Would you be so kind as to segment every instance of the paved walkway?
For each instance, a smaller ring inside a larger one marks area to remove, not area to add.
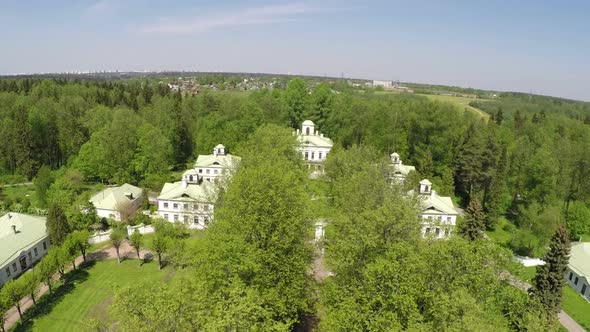
[[[109,246],[109,242],[105,242],[105,247],[91,253],[86,253],[87,260],[116,259],[117,257],[115,248],[111,245]],[[5,328],[7,331],[20,320],[16,307],[12,307],[5,315]],[[121,245],[119,250],[121,258],[138,258],[134,248],[129,245],[128,241],[124,241]],[[33,306],[33,303],[29,295],[20,301],[21,306],[21,310],[23,314]],[[43,295],[48,292],[48,287],[43,283],[37,292],[36,299],[38,299]],[[140,256],[143,258],[147,254],[152,254],[146,250],[140,250]],[[79,266],[83,261],[82,255],[76,259],[76,266]],[[56,280],[59,278],[59,274],[55,274],[53,279]],[[71,266],[70,266],[68,271],[71,270]]]

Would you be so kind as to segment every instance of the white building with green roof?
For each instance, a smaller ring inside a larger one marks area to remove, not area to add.
[[[224,175],[229,174],[238,167],[241,158],[230,154],[226,152],[226,148],[221,144],[219,144],[213,148],[213,154],[209,155],[199,155],[196,162],[193,167],[194,171],[188,171],[184,174],[191,175],[196,174],[205,181],[211,182]]]
[[[182,180],[182,181],[171,183],[166,182],[158,198],[158,216],[170,222],[181,222],[190,228],[199,229],[204,229],[213,218],[214,208],[213,202],[215,197],[215,185],[208,181],[192,183]]]
[[[404,165],[398,153],[395,152],[390,155],[391,164],[390,162],[390,180],[394,181],[400,184],[404,182],[409,173],[416,170],[414,166]]]
[[[566,273],[566,277],[569,285],[571,287],[578,293],[588,301],[590,301],[590,242],[580,242],[572,244],[571,253],[569,260],[568,269]]]
[[[142,189],[138,187],[125,183],[124,185],[109,187],[92,196],[89,201],[95,206],[98,217],[103,218],[110,218],[119,221],[133,215],[142,204]]]
[[[458,214],[450,197],[440,196],[432,189],[432,184],[429,180],[425,179],[419,182],[418,198],[420,202],[422,222],[423,222],[422,231],[422,236],[441,239],[450,237],[456,225],[456,221]],[[415,191],[411,190],[408,194],[413,195]]]
[[[46,218],[42,217],[10,212],[0,217],[0,287],[10,280],[19,276],[45,255],[46,255],[50,244],[46,227]]]
[[[295,133],[299,143],[299,150],[309,169],[316,170],[322,170],[321,164],[322,165],[333,146],[333,141],[325,136],[317,130],[315,130],[315,124],[310,120],[305,120],[302,124],[301,132],[298,128]]]

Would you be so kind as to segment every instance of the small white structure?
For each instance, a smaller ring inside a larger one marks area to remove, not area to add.
[[[323,240],[325,233],[325,228],[327,224],[327,223],[326,219],[318,219],[315,223],[315,231],[314,240],[317,244]]]
[[[94,205],[96,209],[98,217],[103,218],[109,218],[120,221],[134,214],[139,208],[142,202],[142,189],[126,183],[120,186],[110,187],[92,196],[90,200]]]
[[[416,170],[414,166],[404,165],[398,153],[394,152],[390,156],[391,163],[390,164],[391,169],[390,176],[390,180],[402,184],[409,173]]]
[[[241,158],[227,153],[225,147],[221,144],[219,144],[213,148],[213,154],[209,155],[199,155],[193,169],[186,172],[183,176],[183,180],[186,180],[190,183],[195,182],[188,178],[196,174],[206,181],[213,181],[222,175],[231,173],[232,170],[236,169]]]
[[[214,206],[212,202],[215,195],[215,186],[209,181],[202,181],[197,178],[195,183],[189,183],[184,180],[178,182],[165,184],[158,198],[158,216],[170,222],[183,222],[188,228],[204,229],[213,218]]]
[[[588,301],[590,301],[590,242],[580,242],[572,244],[571,253],[569,260],[566,276],[569,286],[571,287],[584,298]]]
[[[323,171],[322,165],[328,154],[333,146],[333,141],[322,134],[320,132],[315,130],[315,124],[310,120],[305,120],[302,124],[301,132],[298,128],[295,133],[300,145],[299,150],[307,164],[309,169],[316,171]]]
[[[42,217],[10,212],[0,218],[0,287],[10,280],[16,278],[47,254],[50,244],[46,227],[46,218]]]
[[[392,89],[393,87],[393,82],[391,81],[385,81],[377,80],[373,80],[373,87],[382,87],[385,89]]]
[[[422,236],[442,239],[450,236],[456,224],[458,213],[454,206],[450,197],[439,196],[432,188],[432,184],[429,180],[425,179],[419,183],[418,197],[422,211],[421,216],[423,221]],[[413,195],[415,191],[410,191],[409,194]]]

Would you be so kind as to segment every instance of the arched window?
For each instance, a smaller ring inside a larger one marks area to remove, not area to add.
[[[306,135],[310,135],[310,129],[308,126],[306,129]]]

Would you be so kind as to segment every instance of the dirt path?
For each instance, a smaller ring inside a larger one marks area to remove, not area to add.
[[[117,257],[115,248],[112,245],[87,254],[87,260],[117,259]],[[134,248],[131,247],[128,241],[124,241],[119,248],[120,256],[123,259],[129,259],[138,258]],[[5,328],[7,331],[20,320],[16,307],[12,307],[5,315]],[[20,301],[21,306],[21,310],[23,314],[33,306],[33,303],[29,295]],[[48,292],[48,287],[44,284],[42,284],[35,298],[38,299]],[[144,250],[140,250],[140,255],[142,259],[147,256],[151,255],[151,252]],[[84,262],[81,255],[75,261],[77,266]],[[56,280],[59,278],[59,274],[55,274],[53,279]],[[71,270],[71,265],[70,268],[65,272]]]

